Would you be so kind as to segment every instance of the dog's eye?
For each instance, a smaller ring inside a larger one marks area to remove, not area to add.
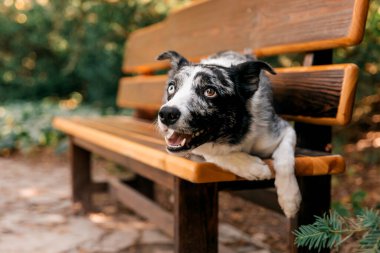
[[[204,95],[207,97],[211,98],[216,97],[217,93],[216,92],[213,88],[208,88],[204,91]]]
[[[175,85],[173,84],[169,84],[167,91],[169,95],[170,95],[174,94],[175,90]]]

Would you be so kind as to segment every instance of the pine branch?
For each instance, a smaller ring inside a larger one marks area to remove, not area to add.
[[[369,253],[379,253],[380,251],[380,230],[371,230],[370,232],[366,233],[360,241],[359,243],[360,245],[360,252]]]
[[[336,212],[331,212],[329,216],[325,214],[323,217],[316,217],[316,221],[311,225],[304,225],[300,227],[298,231],[295,231],[296,238],[296,242],[295,242],[297,246],[307,246],[309,249],[316,248],[319,250],[327,247],[331,248],[335,245],[341,240],[343,231],[342,225],[341,218]]]
[[[373,210],[365,210],[354,218],[346,218],[333,211],[320,217],[316,216],[316,220],[313,224],[300,226],[294,233],[296,237],[295,243],[298,247],[303,246],[307,247],[310,249],[317,249],[339,247],[343,243],[357,233],[364,233],[362,238],[359,243],[360,247],[360,252],[367,253],[380,253],[380,217],[378,212]]]
[[[370,210],[366,209],[361,214],[357,216],[359,220],[360,220],[363,227],[370,229],[375,230],[379,229],[380,225],[380,219],[379,212],[377,211]]]

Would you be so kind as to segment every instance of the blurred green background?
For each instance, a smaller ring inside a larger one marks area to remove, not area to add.
[[[118,79],[122,76],[121,69],[124,44],[130,33],[136,29],[153,23],[163,19],[171,8],[184,4],[187,0],[130,0],[126,1],[112,0],[2,0],[0,4],[0,153],[7,155],[15,150],[29,151],[39,147],[59,145],[62,136],[51,128],[49,123],[53,115],[126,113],[115,107]],[[359,46],[335,50],[334,61],[338,63],[343,62],[353,62],[360,66],[360,79],[358,87],[357,104],[352,125],[344,131],[336,130],[338,137],[335,141],[337,151],[342,151],[344,144],[357,142],[363,138],[363,134],[379,129],[380,119],[380,89],[380,48],[380,1],[371,1],[364,42]],[[285,55],[270,60],[276,66],[284,66],[299,65],[299,56]],[[380,141],[362,144],[367,146],[380,145]]]
[[[149,25],[162,19],[170,7],[177,3],[173,1],[143,1],[131,0],[127,1],[71,0],[67,1],[53,0],[4,0],[0,5],[0,101],[6,102],[17,100],[23,100],[38,101],[46,97],[69,98],[74,91],[82,95],[85,102],[104,106],[113,105],[117,87],[117,82],[121,75],[121,65],[124,43],[129,34],[137,28]]]
[[[121,68],[124,44],[129,34],[134,30],[162,20],[170,9],[185,2],[184,0],[168,0],[164,1],[148,0],[130,0],[126,1],[110,0],[1,0],[0,5],[0,154],[9,155],[14,151],[29,152],[42,147],[59,145],[64,136],[52,129],[50,122],[53,116],[62,115],[83,114],[87,115],[124,113],[115,106],[118,81],[122,75]]]

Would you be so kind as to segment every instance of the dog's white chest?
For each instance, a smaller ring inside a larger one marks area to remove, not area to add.
[[[253,130],[247,137],[245,141],[243,141],[243,151],[263,158],[267,158],[271,157],[271,156],[281,140],[281,138],[276,138],[272,136],[264,131],[259,131],[261,130],[255,131]]]

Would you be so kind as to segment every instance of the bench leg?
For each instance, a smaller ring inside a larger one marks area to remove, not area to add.
[[[310,250],[305,247],[300,248],[296,249],[294,242],[294,235],[291,233],[300,226],[309,224],[314,223],[315,219],[315,215],[321,216],[329,211],[331,198],[331,176],[323,176],[305,177],[300,179],[299,182],[301,192],[303,199],[297,218],[292,221],[291,227],[291,231],[290,242],[291,252],[298,253],[327,253],[331,251],[328,249],[314,250]]]
[[[296,221],[293,222],[292,231],[302,225],[314,223],[315,219],[315,215],[320,216],[329,211],[331,198],[331,178],[330,174],[325,176],[321,176],[305,177],[299,178],[299,184],[302,196],[302,201],[299,213]],[[296,123],[295,126],[298,135],[297,139],[299,147],[312,149],[314,150],[327,151],[328,148],[331,142],[331,126],[325,126],[311,125],[303,123]],[[321,251],[315,250],[309,250],[306,248],[299,248],[298,251],[294,247],[292,252],[303,253],[312,253],[316,252],[327,253],[331,251],[328,249],[322,249]],[[294,244],[292,239],[290,244]]]
[[[174,231],[175,253],[218,253],[218,240],[217,236],[218,230],[218,195],[217,186],[215,183],[209,184],[194,184],[179,178],[175,178],[174,187],[175,200],[174,209],[175,220],[174,225]]]
[[[86,213],[92,211],[92,191],[91,168],[91,153],[88,151],[74,144],[73,141],[70,141],[71,180],[72,186],[72,196],[74,211],[79,212],[84,212]]]

